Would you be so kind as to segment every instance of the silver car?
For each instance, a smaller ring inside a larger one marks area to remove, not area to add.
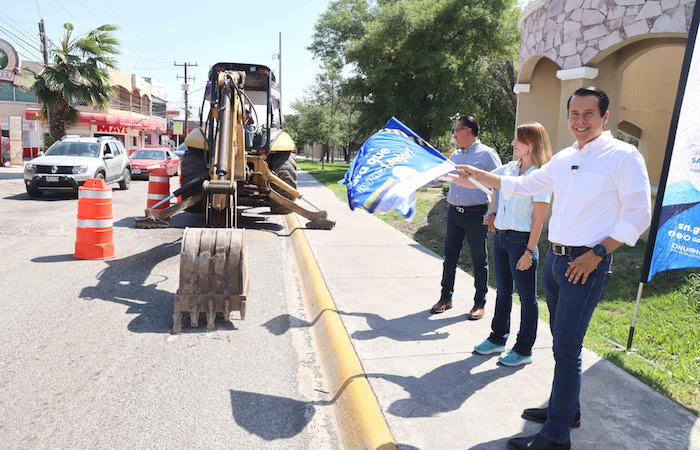
[[[89,178],[98,178],[103,179],[108,183],[119,183],[120,188],[124,190],[129,188],[131,181],[131,175],[129,159],[122,143],[112,137],[99,137],[93,138],[68,135],[51,145],[44,155],[34,158],[25,165],[24,174],[25,186],[28,194],[32,197],[38,197],[47,191],[72,191],[77,194],[79,186],[83,185]]]

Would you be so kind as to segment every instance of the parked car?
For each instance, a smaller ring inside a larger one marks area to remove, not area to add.
[[[0,165],[5,166],[9,166],[11,161],[10,144],[9,139],[4,137],[0,137]]]
[[[50,146],[44,154],[31,160],[25,165],[24,176],[26,190],[31,197],[40,197],[44,191],[62,191],[71,190],[77,194],[79,188],[90,178],[104,179],[108,183],[118,183],[120,188],[124,190],[129,188],[131,180],[131,169],[129,159],[122,143],[113,137],[82,137],[75,135],[67,135]]]
[[[180,173],[180,158],[169,149],[161,148],[156,149],[137,149],[130,157],[132,177],[137,178],[147,178],[152,170],[159,168],[165,168],[169,176],[172,176]]]

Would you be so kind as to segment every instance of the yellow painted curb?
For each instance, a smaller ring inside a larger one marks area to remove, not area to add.
[[[397,449],[394,437],[391,432],[374,393],[370,386],[361,363],[324,280],[310,247],[295,214],[286,214],[285,219],[293,245],[297,269],[299,273],[303,295],[312,320],[312,326],[323,367],[331,388],[335,394],[333,400],[336,414],[345,448],[354,449]]]

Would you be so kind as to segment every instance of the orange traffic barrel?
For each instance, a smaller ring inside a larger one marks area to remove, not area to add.
[[[79,195],[77,219],[77,230],[74,257],[78,259],[93,260],[103,260],[114,256],[112,200],[112,189],[108,187],[103,179],[88,179],[83,186],[79,188]]]
[[[170,180],[165,168],[159,168],[151,171],[149,175],[149,182],[147,204],[147,208],[151,208],[158,203],[169,196],[170,192]],[[156,210],[165,209],[171,205],[166,202],[157,207]]]

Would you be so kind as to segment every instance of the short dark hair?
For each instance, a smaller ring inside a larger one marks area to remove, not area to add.
[[[596,87],[590,86],[588,87],[583,87],[576,90],[569,98],[567,102],[567,112],[569,111],[569,107],[571,100],[574,96],[594,96],[598,97],[598,103],[601,116],[602,117],[608,109],[609,105],[609,99],[607,95],[604,91]]]
[[[478,121],[472,116],[460,116],[457,122],[461,122],[463,126],[470,128],[474,137],[478,136],[480,128]]]

